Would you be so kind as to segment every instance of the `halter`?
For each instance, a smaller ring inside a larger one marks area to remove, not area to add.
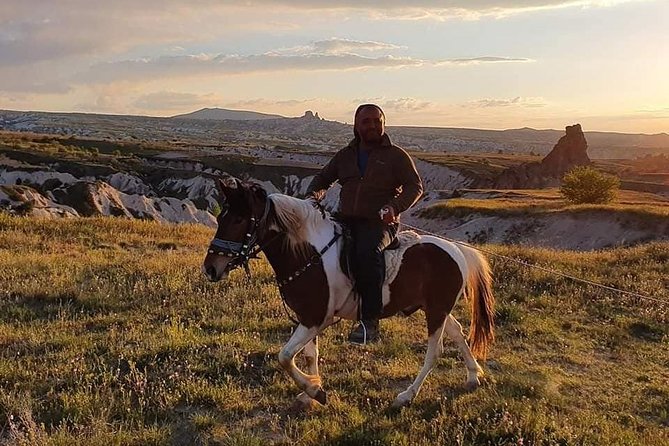
[[[225,270],[230,271],[242,266],[250,278],[249,260],[253,258],[257,258],[257,254],[262,250],[258,242],[258,230],[262,222],[266,221],[270,208],[270,200],[266,199],[264,212],[261,218],[257,219],[253,216],[251,216],[248,229],[242,242],[221,239],[214,237],[210,243],[208,250],[209,254],[215,254],[232,258],[232,259],[226,266]]]

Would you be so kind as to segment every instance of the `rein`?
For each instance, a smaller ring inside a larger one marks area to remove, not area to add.
[[[313,255],[306,264],[291,275],[289,275],[286,279],[280,280],[275,277],[279,291],[280,296],[286,313],[288,317],[295,325],[299,325],[299,321],[294,318],[289,310],[283,290],[284,286],[296,279],[304,273],[313,265],[321,263],[322,257],[336,242],[339,238],[342,235],[336,231],[330,242],[317,253]]]
[[[321,263],[322,256],[334,245],[341,235],[341,234],[335,231],[335,233],[333,237],[326,246],[323,247],[319,252],[312,255],[308,262],[301,268],[300,268],[286,278],[282,280],[276,279],[277,284],[280,290],[286,285],[300,276],[307,271],[307,269],[313,265]]]

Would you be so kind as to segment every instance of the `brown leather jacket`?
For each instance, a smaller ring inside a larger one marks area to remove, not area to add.
[[[385,205],[393,206],[396,216],[413,205],[421,195],[423,190],[422,182],[412,160],[406,151],[392,144],[388,136],[384,135],[382,145],[370,152],[365,173],[362,175],[358,166],[357,154],[359,149],[358,141],[354,140],[334,155],[327,165],[316,175],[308,187],[307,194],[324,192],[337,180],[341,186],[339,210],[344,217],[380,219],[378,211]]]

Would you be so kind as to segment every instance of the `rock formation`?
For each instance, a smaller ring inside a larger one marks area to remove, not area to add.
[[[580,165],[587,165],[591,163],[587,153],[587,143],[580,124],[565,127],[567,132],[558,142],[547,156],[539,162],[526,163],[506,169],[500,175],[495,181],[493,187],[503,189],[520,189],[549,187],[559,185],[563,175],[574,167]]]

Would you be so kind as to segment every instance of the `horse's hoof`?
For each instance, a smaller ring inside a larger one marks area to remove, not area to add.
[[[314,399],[322,405],[326,405],[327,403],[327,396],[326,392],[321,389],[323,388],[319,388],[314,398]]]
[[[408,390],[407,391],[401,392],[395,399],[391,406],[392,409],[398,409],[409,405],[413,399],[411,395]]]
[[[469,381],[465,383],[465,390],[471,392],[476,390],[480,385],[480,383],[478,379],[475,381]]]
[[[310,412],[317,409],[321,407],[319,403],[310,397],[305,393],[303,393],[298,396],[290,407],[289,411],[293,413],[305,413]]]
[[[404,407],[409,405],[411,401],[409,400],[402,399],[398,397],[398,398],[395,399],[391,405],[391,409],[396,410],[396,409],[400,409]]]

